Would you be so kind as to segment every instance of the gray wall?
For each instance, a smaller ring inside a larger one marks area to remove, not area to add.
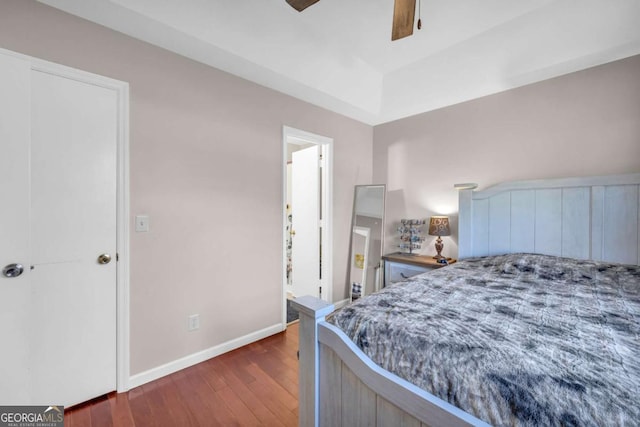
[[[346,278],[353,185],[371,183],[373,128],[252,83],[30,0],[1,0],[0,5],[0,47],[131,83],[131,214],[150,214],[151,232],[131,234],[131,374],[135,374],[282,322],[282,218],[283,202],[282,125],[286,125],[334,138],[334,300],[346,299]],[[186,318],[199,312],[202,326],[198,332],[186,332]]]
[[[485,187],[504,181],[544,178],[640,172],[640,55],[611,63],[378,126],[374,127],[374,182],[387,184],[388,193],[385,244],[388,253],[398,241],[395,230],[401,218],[427,218],[434,214],[452,215],[454,236],[443,238],[446,256],[457,256],[457,194],[453,187],[454,183],[475,182]],[[434,254],[434,237],[428,236],[421,253]]]

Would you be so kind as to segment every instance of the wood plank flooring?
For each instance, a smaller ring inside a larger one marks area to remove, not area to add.
[[[298,323],[292,325],[284,332],[230,352],[123,393],[112,393],[108,395],[69,409],[65,411],[65,427],[138,426],[298,426]]]

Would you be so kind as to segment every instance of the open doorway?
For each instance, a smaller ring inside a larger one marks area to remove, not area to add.
[[[283,130],[283,153],[284,165],[283,200],[283,322],[286,324],[296,320],[298,314],[289,309],[291,299],[306,295],[311,295],[331,302],[332,249],[331,228],[332,208],[331,204],[332,176],[332,139],[285,126]]]

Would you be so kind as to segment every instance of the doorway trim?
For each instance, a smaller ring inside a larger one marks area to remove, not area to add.
[[[130,239],[129,215],[130,209],[129,166],[129,83],[69,67],[12,51],[0,48],[0,53],[20,59],[30,63],[31,70],[45,73],[101,87],[112,90],[116,93],[118,101],[117,131],[117,153],[116,176],[117,185],[116,200],[117,209],[116,216],[116,324],[116,392],[124,392],[129,390],[130,368],[130,347],[129,343],[130,329],[130,261],[129,257]]]
[[[283,305],[282,309],[283,329],[286,329],[286,298],[287,282],[286,278],[287,258],[286,254],[287,226],[286,200],[287,196],[287,144],[316,144],[322,148],[323,158],[323,167],[321,199],[323,216],[321,220],[322,228],[321,240],[322,244],[322,277],[321,281],[322,291],[322,299],[330,302],[332,301],[333,253],[333,139],[328,137],[283,125],[282,154],[283,158],[282,169],[283,173],[282,184],[282,294],[281,300]]]

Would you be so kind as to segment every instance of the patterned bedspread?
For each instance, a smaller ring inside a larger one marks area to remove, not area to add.
[[[328,321],[340,328],[377,364],[438,397],[493,425],[534,426],[623,426],[640,425],[640,267],[528,254],[513,254],[491,257],[468,259],[388,287],[339,310],[329,317]]]

